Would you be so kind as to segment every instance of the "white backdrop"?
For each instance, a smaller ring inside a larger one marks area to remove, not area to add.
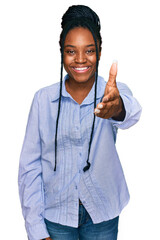
[[[130,202],[120,215],[119,234],[118,240],[147,240],[159,238],[160,186],[159,122],[160,117],[159,110],[159,90],[160,40],[159,29],[160,17],[158,0],[147,1],[139,0],[113,0],[97,1],[89,0],[81,1],[65,0],[53,1],[30,0],[26,1],[22,0],[0,0],[0,7],[0,101],[0,129],[1,163],[0,184],[1,196],[0,201],[1,215],[0,219],[1,233],[1,239],[27,240],[19,199],[17,182],[19,158],[25,131],[29,110],[34,93],[41,88],[60,80],[60,64],[59,39],[61,17],[70,5],[77,4],[89,5],[101,18],[103,46],[99,69],[99,74],[107,80],[110,66],[114,59],[118,60],[118,73],[117,80],[126,83],[131,89],[134,95],[139,101],[143,108],[142,116],[138,124],[127,130],[119,130],[117,141],[117,147],[128,185],[131,197]]]

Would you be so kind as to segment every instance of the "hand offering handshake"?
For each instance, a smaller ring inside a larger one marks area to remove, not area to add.
[[[114,117],[116,118],[121,113],[123,104],[116,84],[117,68],[117,63],[113,63],[110,69],[109,78],[109,79],[106,85],[104,93],[104,96],[102,100],[97,106],[97,107],[94,111],[95,115],[102,118],[107,119]]]

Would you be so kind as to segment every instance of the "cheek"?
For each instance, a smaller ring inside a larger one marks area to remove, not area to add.
[[[64,65],[68,65],[69,60],[67,59],[69,58],[64,55],[64,57],[63,61]]]
[[[69,67],[72,61],[70,58],[66,57],[66,59],[64,56],[63,64],[64,68],[67,73],[70,73],[71,72]]]
[[[74,61],[73,57],[66,56],[68,57],[64,56],[64,61],[63,59],[64,67],[69,67],[70,64]]]
[[[96,65],[96,56],[92,56],[87,59],[93,64],[91,65]]]

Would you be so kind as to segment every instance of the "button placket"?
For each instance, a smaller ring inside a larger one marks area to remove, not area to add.
[[[77,106],[76,106],[74,114],[75,115],[74,122],[74,126],[75,132],[78,138],[81,138],[80,127],[80,109],[79,105]]]

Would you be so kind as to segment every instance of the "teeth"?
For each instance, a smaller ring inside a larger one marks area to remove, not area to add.
[[[82,68],[73,68],[76,70],[80,70],[78,71],[82,70],[81,71],[88,69],[90,67],[84,67]]]

